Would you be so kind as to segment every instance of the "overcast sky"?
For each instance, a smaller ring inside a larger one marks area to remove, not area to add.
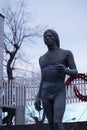
[[[34,19],[33,25],[48,25],[48,27],[54,29],[58,32],[60,39],[61,48],[71,50],[74,55],[75,61],[79,72],[87,72],[87,0],[29,0],[29,8],[27,9],[31,10],[32,14],[33,14],[32,16]],[[31,51],[27,52],[27,54],[31,55],[32,60],[38,62],[38,58],[46,52],[47,50],[43,42],[43,38],[40,39],[36,41],[35,40],[36,44],[31,47]],[[2,6],[4,2],[8,1],[6,0],[0,0],[0,6]],[[13,4],[15,0],[9,0]],[[0,10],[1,12],[1,8]]]

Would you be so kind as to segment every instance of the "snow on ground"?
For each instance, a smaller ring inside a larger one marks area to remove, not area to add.
[[[64,114],[63,121],[64,122],[74,122],[87,121],[87,102],[80,102],[82,103],[78,103],[68,104],[66,106],[66,110]],[[31,123],[35,123],[34,119],[31,117],[37,116],[35,117],[39,117],[39,119],[41,119],[43,111],[42,109],[40,113],[40,114],[35,110],[34,106],[26,106],[25,111],[25,123],[27,124]],[[45,119],[45,122],[47,122],[47,119]]]
[[[87,121],[87,102],[83,102],[79,103],[75,103],[66,105],[66,110],[64,115],[63,122],[76,122],[83,121]]]

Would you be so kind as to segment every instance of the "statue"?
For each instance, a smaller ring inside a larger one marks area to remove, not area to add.
[[[64,130],[62,121],[65,110],[66,104],[66,95],[65,82],[65,78],[66,74],[70,75],[71,76],[77,76],[78,72],[76,66],[72,52],[68,50],[63,50],[65,49],[60,48],[60,42],[58,34],[54,30],[50,29],[49,29],[44,32],[44,42],[48,49],[48,50],[44,55],[39,58],[39,63],[40,65],[42,78],[41,79],[39,90],[35,103],[35,107],[37,111],[40,111],[41,109],[41,102],[42,100],[42,104],[44,111],[49,123],[50,130]]]

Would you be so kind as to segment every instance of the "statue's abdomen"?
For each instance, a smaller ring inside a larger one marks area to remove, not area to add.
[[[65,78],[65,74],[62,72],[58,72],[55,67],[56,66],[51,65],[49,66],[48,66],[43,69],[42,68],[42,73],[43,87],[42,85],[43,90],[48,91],[48,92],[51,91],[55,91],[59,89],[61,89],[65,87],[65,81],[64,83]]]

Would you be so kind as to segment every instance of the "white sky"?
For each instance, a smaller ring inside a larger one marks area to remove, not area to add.
[[[61,44],[60,42],[62,48],[71,50],[73,52],[76,64],[79,72],[87,72],[87,59],[86,61],[87,53],[87,0],[29,0],[29,10],[33,11],[32,12],[32,17],[34,18],[34,22],[31,24],[38,25],[48,25],[49,28],[53,28],[54,29],[58,32],[60,39]],[[36,61],[38,62],[38,57],[39,57],[44,53],[45,53],[47,49],[43,43],[43,39],[42,38],[38,40],[37,39],[35,46],[33,45],[31,49],[28,53],[27,51],[27,55],[32,55],[29,57],[33,58],[32,62],[33,60],[36,64],[35,60]],[[2,7],[2,4],[7,0],[0,0],[0,4]],[[16,0],[8,0],[11,1],[13,5],[13,2]],[[1,12],[1,8],[0,10]]]

